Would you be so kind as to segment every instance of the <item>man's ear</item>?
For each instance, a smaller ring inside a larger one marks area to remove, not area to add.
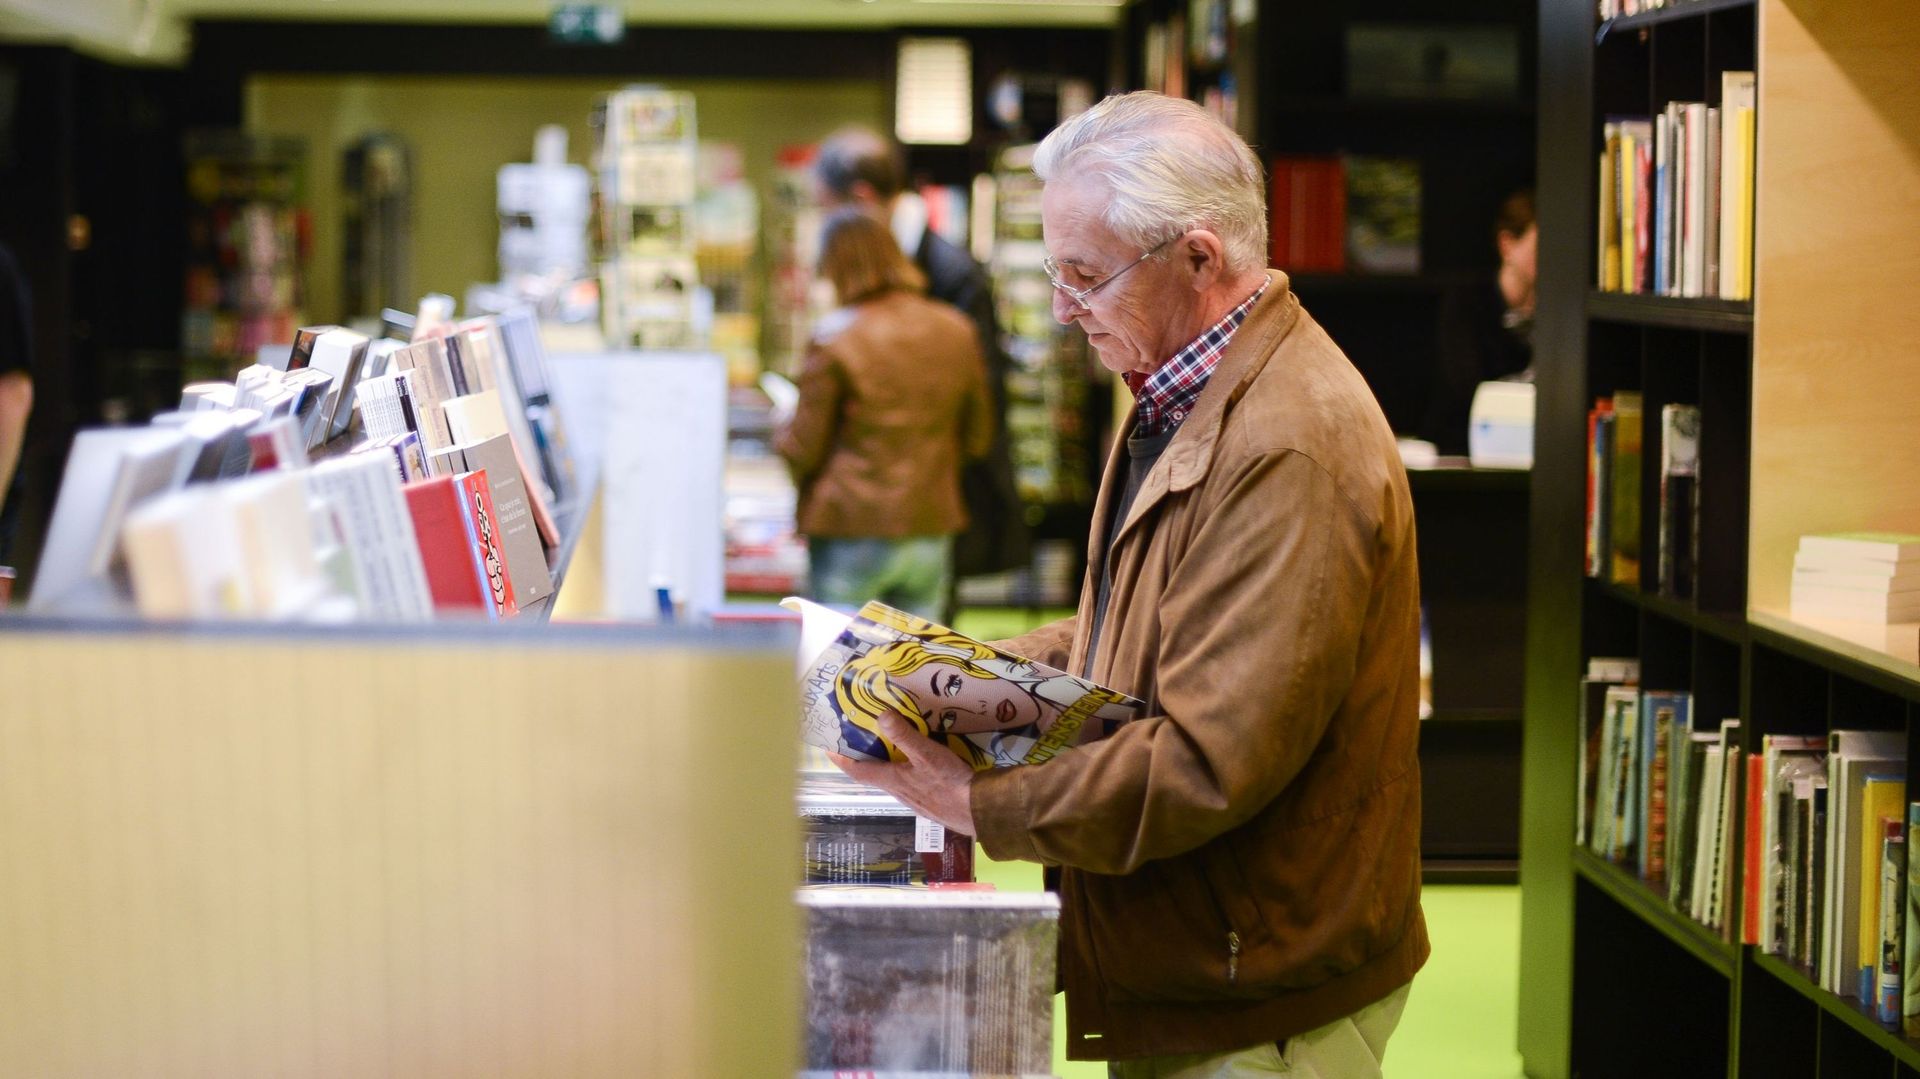
[[[1175,257],[1181,260],[1192,276],[1192,285],[1195,291],[1208,291],[1224,274],[1224,245],[1216,234],[1206,229],[1194,229],[1174,241]]]

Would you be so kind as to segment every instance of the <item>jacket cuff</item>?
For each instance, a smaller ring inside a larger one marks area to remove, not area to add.
[[[975,839],[995,861],[1041,861],[1031,837],[1029,826],[1028,765],[984,770],[976,773],[971,780],[970,797]]]

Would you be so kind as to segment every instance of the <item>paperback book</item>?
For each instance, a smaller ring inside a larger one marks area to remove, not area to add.
[[[878,734],[878,716],[895,711],[928,736],[942,742],[977,769],[1039,763],[1074,745],[1103,736],[1145,707],[1137,698],[1001,650],[877,601],[870,601],[852,616],[791,596],[782,604],[802,615],[801,661],[802,741],[859,760],[903,760],[901,752]]]

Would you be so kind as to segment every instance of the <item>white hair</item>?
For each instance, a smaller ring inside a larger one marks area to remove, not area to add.
[[[1053,130],[1036,148],[1032,165],[1043,183],[1070,176],[1099,178],[1111,194],[1099,217],[1119,237],[1145,249],[1181,231],[1203,228],[1214,232],[1224,242],[1226,270],[1236,273],[1266,267],[1268,241],[1263,169],[1250,148],[1236,133],[1196,103],[1146,91],[1111,96]]]

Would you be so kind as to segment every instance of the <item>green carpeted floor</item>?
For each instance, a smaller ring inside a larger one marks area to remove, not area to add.
[[[1422,894],[1432,945],[1432,957],[1415,982],[1408,1007],[1387,1051],[1386,1079],[1523,1079],[1520,1057],[1514,1048],[1517,1016],[1518,888],[1511,886],[1429,885]],[[955,628],[983,639],[1003,638],[1067,612],[1040,612],[1038,616],[1019,611],[964,611]],[[1041,886],[1039,866],[1022,863],[996,863],[980,859],[978,875],[1005,890],[1036,890]],[[1064,1061],[1056,1052],[1056,1073],[1063,1079],[1099,1079],[1107,1074],[1103,1065]],[[1064,1003],[1056,999],[1056,1047],[1064,1045]]]
[[[1522,1079],[1521,1060],[1514,1047],[1517,1001],[1518,888],[1512,886],[1429,885],[1422,894],[1433,948],[1429,962],[1416,979],[1406,1012],[1388,1047],[1386,1079]],[[1037,890],[1040,886],[1039,866],[1023,863],[998,863],[980,859],[977,875],[1004,890]],[[1058,1048],[1064,1044],[1064,1000],[1056,997],[1055,1036],[1057,1074],[1063,1079],[1100,1079],[1106,1075],[1105,1065],[1065,1061]]]

